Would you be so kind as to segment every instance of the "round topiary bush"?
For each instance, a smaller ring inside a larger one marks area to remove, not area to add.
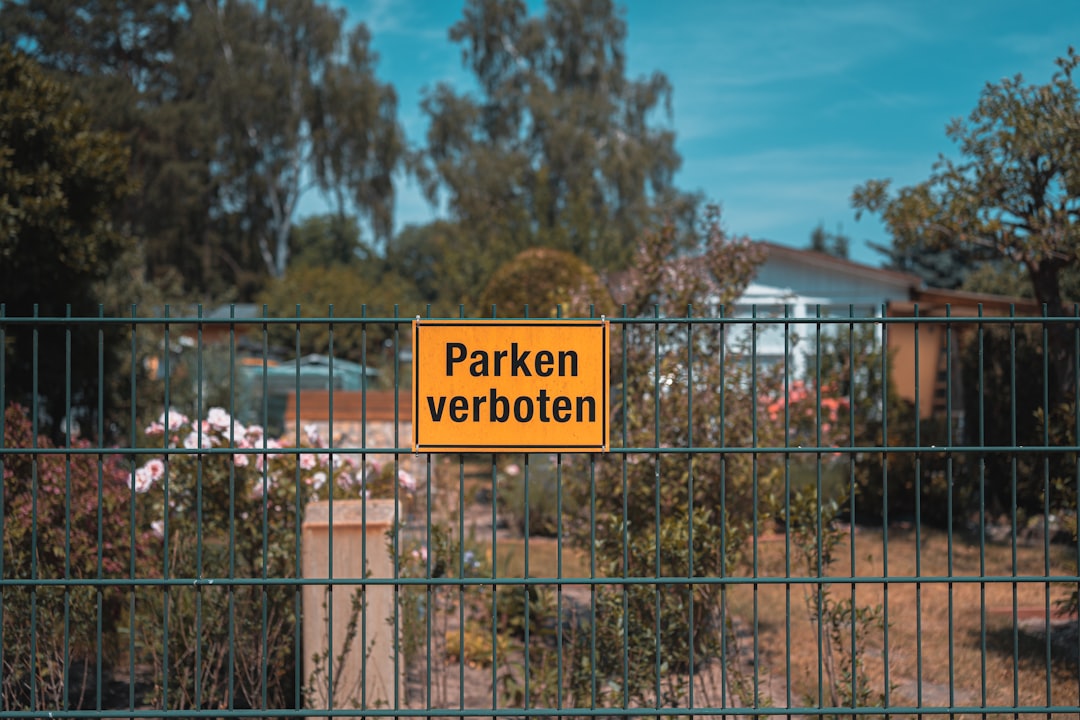
[[[530,317],[555,317],[560,306],[562,317],[589,317],[590,305],[595,316],[612,313],[614,305],[611,295],[593,268],[572,253],[548,248],[532,248],[523,251],[499,268],[490,279],[481,296],[481,301],[486,308],[496,305],[501,316],[521,316],[527,303]]]

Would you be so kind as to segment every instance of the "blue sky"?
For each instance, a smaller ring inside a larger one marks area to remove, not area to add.
[[[953,153],[944,131],[949,119],[969,113],[986,82],[1021,73],[1031,82],[1047,82],[1070,43],[1080,45],[1080,2],[930,1],[857,2],[853,1],[780,2],[767,0],[736,2],[630,0],[622,3],[628,27],[627,54],[631,78],[663,71],[675,87],[672,123],[683,165],[675,180],[681,189],[700,191],[723,206],[725,224],[730,232],[799,247],[807,245],[810,232],[819,223],[853,237],[852,259],[876,265],[882,260],[864,241],[888,242],[880,223],[867,216],[856,222],[848,202],[852,188],[867,179],[887,177],[902,185],[925,179],[939,153]],[[368,23],[380,59],[376,74],[394,85],[399,95],[399,116],[411,145],[421,145],[427,128],[419,107],[424,89],[445,81],[465,91],[473,86],[461,63],[460,48],[449,41],[446,31],[461,16],[461,0],[333,0],[347,9],[350,20]],[[396,226],[430,220],[437,215],[412,184],[399,184]],[[543,2],[529,0],[534,13],[542,12]]]

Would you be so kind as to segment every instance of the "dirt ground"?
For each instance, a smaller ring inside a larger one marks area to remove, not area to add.
[[[1041,545],[1016,547],[1008,543],[988,543],[980,553],[980,543],[934,530],[899,527],[883,529],[847,528],[830,574],[837,577],[888,578],[888,582],[857,582],[825,584],[836,598],[851,599],[861,608],[881,607],[885,625],[859,639],[865,676],[875,693],[884,694],[889,705],[923,708],[1067,705],[1080,703],[1079,636],[1076,618],[1060,614],[1059,605],[1074,587],[1022,579],[1054,574],[1074,574],[1075,547],[1052,545],[1048,556]],[[754,549],[763,583],[734,586],[728,593],[728,611],[736,641],[729,652],[739,659],[724,668],[719,661],[708,662],[692,679],[693,701],[697,707],[739,707],[738,682],[782,715],[783,709],[831,704],[824,647],[829,644],[813,620],[817,584],[772,582],[786,576],[790,547],[783,535],[759,538]],[[500,681],[505,668],[523,665],[520,652],[502,652],[493,668],[489,663],[462,662],[445,644],[460,624],[456,613],[433,620],[418,662],[410,670],[405,694],[409,708],[489,709],[501,706]],[[498,560],[507,555],[499,577],[522,576],[521,555],[526,542],[503,527],[493,527],[490,497],[470,493],[463,523],[479,542],[498,545]],[[530,542],[530,576],[554,579],[558,546],[552,538],[533,538]],[[561,587],[562,612],[589,619],[590,587],[569,583]],[[563,577],[589,577],[587,558],[563,545]],[[790,577],[797,579],[802,571],[792,562]],[[980,713],[970,717],[998,717]]]

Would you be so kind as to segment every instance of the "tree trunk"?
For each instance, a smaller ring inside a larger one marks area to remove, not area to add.
[[[1049,374],[1048,389],[1050,398],[1072,398],[1076,386],[1074,348],[1074,335],[1077,323],[1051,322],[1045,325],[1046,330]],[[1065,263],[1054,259],[1045,259],[1038,262],[1032,262],[1028,264],[1036,300],[1045,307],[1045,313],[1048,318],[1070,317],[1075,313],[1067,313],[1061,299],[1060,272]]]

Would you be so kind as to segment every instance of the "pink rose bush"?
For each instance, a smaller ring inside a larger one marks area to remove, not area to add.
[[[770,422],[787,424],[787,433],[790,442],[797,445],[812,446],[817,444],[820,430],[821,447],[841,447],[848,442],[848,431],[847,420],[850,410],[849,398],[840,395],[835,383],[827,382],[821,386],[819,409],[818,404],[818,394],[813,386],[801,380],[793,380],[789,385],[785,396],[781,389],[775,397],[763,396],[759,400]]]
[[[313,500],[393,496],[395,489],[406,497],[416,482],[409,477],[393,477],[394,465],[329,449],[316,426],[308,425],[284,441],[268,436],[261,426],[243,424],[223,409],[214,407],[200,420],[169,409],[145,429],[145,458],[134,472],[133,482],[140,525],[160,542],[154,543],[143,576],[181,578],[299,578],[298,538],[305,505]],[[254,583],[202,589],[201,607],[196,604],[195,587],[172,588],[170,611],[164,614],[160,593],[150,594],[145,603],[144,625],[147,641],[160,643],[168,616],[169,658],[191,658],[199,647],[204,657],[226,657],[231,651],[238,667],[273,667],[265,682],[259,673],[238,674],[236,694],[255,708],[268,696],[272,703],[284,703],[291,695],[295,627],[295,587]],[[202,707],[228,703],[227,673],[201,680]],[[193,677],[183,674],[170,691],[170,707],[193,707],[200,692]],[[196,606],[201,608],[201,635],[194,634]],[[155,672],[166,672],[166,667],[155,665]],[[273,620],[264,626],[264,616]]]
[[[299,446],[288,447],[278,440],[267,436],[260,425],[245,426],[222,408],[214,407],[209,410],[204,421],[195,422],[182,413],[170,411],[144,429],[148,443],[170,450],[182,448],[196,452],[189,454],[171,454],[161,457],[152,457],[136,470],[135,491],[144,494],[156,488],[161,490],[166,476],[166,461],[170,466],[171,482],[175,482],[176,468],[226,475],[240,480],[233,487],[243,488],[250,498],[273,497],[284,485],[293,484],[292,495],[299,489],[301,501],[326,499],[332,494],[334,498],[359,498],[371,495],[374,488],[392,493],[392,486],[386,487],[392,468],[371,456],[364,464],[355,454],[333,453],[327,446],[315,424],[303,426]],[[410,494],[416,491],[416,479],[401,469],[397,478],[400,489]],[[199,450],[211,451],[204,455]]]

